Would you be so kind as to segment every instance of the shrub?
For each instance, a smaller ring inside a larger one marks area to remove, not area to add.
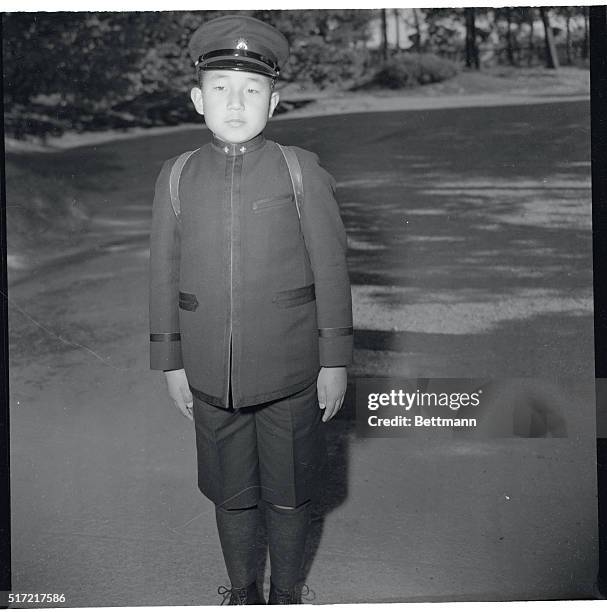
[[[285,80],[295,80],[300,84],[311,84],[322,89],[332,85],[343,86],[360,79],[365,72],[365,53],[360,49],[352,46],[334,47],[329,46],[322,40],[317,37],[292,49],[290,73]]]
[[[373,83],[378,86],[397,89],[444,81],[456,75],[458,71],[457,65],[453,62],[431,53],[398,53],[382,64],[373,79]]]

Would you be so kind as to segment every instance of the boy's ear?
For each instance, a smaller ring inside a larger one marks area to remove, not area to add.
[[[268,118],[272,117],[273,114],[275,109],[279,102],[280,97],[278,92],[272,92],[270,99]]]
[[[200,115],[204,115],[202,92],[199,87],[193,87],[191,91],[191,98],[193,103],[196,110]]]

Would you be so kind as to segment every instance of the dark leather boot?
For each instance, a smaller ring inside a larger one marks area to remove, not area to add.
[[[252,582],[248,587],[239,588],[235,587],[229,588],[223,585],[218,588],[218,594],[222,595],[224,598],[221,605],[224,605],[228,599],[227,605],[265,605],[265,602],[257,587],[256,582]]]
[[[315,594],[305,585],[297,584],[291,589],[285,591],[276,588],[272,582],[270,582],[270,588],[268,604],[273,605],[283,605],[302,604],[302,595],[305,596],[307,601],[311,601],[315,598]]]

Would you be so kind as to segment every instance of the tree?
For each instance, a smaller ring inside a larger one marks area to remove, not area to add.
[[[115,98],[125,93],[137,80],[135,67],[143,52],[144,29],[138,27],[138,13],[59,13],[13,13],[3,16],[3,36],[5,64],[5,93],[9,101],[24,103],[39,95],[57,95],[65,104],[82,103],[94,106],[109,95]]]
[[[556,50],[552,29],[550,23],[550,19],[549,8],[541,6],[539,9],[544,28],[545,38],[545,47],[546,67],[550,69],[558,69],[559,65],[558,56]]]
[[[469,7],[464,9],[465,14],[466,32],[466,67],[470,68],[474,66],[475,70],[480,70],[480,65],[478,49],[476,38],[475,7]]]
[[[584,41],[582,49],[582,57],[584,60],[588,59],[589,55],[589,6],[582,7],[584,15]]]
[[[388,58],[388,43],[387,20],[387,9],[381,9],[382,27],[382,55],[385,62]]]
[[[528,53],[528,65],[531,66],[533,61],[533,58],[535,54],[534,37],[534,24],[536,13],[534,7],[528,7],[526,10],[526,15],[529,26]]]
[[[499,38],[504,41],[504,46],[507,64],[511,66],[516,66],[520,65],[522,53],[521,47],[519,41],[519,36],[521,32],[521,24],[527,21],[529,24],[532,37],[533,31],[532,15],[530,18],[530,9],[526,7],[504,7],[495,9],[494,20]],[[532,38],[528,43],[532,46]]]
[[[554,7],[555,12],[565,21],[565,60],[568,66],[569,65],[573,64],[573,46],[572,25],[572,21],[578,12],[577,7],[564,6]],[[579,7],[582,11],[583,11],[583,7]]]
[[[291,49],[291,56],[286,68],[281,73],[281,77],[288,81],[311,82],[318,86],[323,87],[334,82],[346,82],[359,79],[365,72],[365,63],[368,55],[366,47],[369,23],[376,14],[374,10],[332,9],[330,10],[317,10],[251,11],[252,15],[277,27],[288,39]]]
[[[566,50],[567,64],[570,65],[572,64],[571,49],[571,9],[568,7],[563,7],[566,17]]]
[[[396,8],[393,10],[395,26],[395,45],[397,50],[401,49],[400,48],[400,10]]]
[[[508,63],[512,66],[516,65],[515,64],[512,41],[512,11],[510,7],[504,8],[506,19],[506,28],[507,55]]]
[[[105,13],[5,13],[3,20],[4,80],[5,101],[9,110],[16,104],[26,105],[45,96],[53,97],[56,105],[66,110],[76,106],[98,111],[107,110],[117,103],[139,96],[181,90],[185,91],[194,84],[195,71],[188,53],[187,44],[194,30],[202,23],[226,12],[225,11],[176,11]],[[366,34],[371,11],[340,10],[260,11],[246,10],[239,13],[258,16],[278,26],[288,38],[292,49],[291,61],[282,74],[286,79],[299,78],[319,83],[353,77],[363,69]]]
[[[422,9],[411,8],[414,22],[415,34],[411,37],[413,40],[413,45],[412,47],[415,52],[420,52],[421,48],[421,28],[419,16],[418,12]]]

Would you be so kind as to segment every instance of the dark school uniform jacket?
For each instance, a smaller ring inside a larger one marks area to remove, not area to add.
[[[156,183],[150,250],[150,360],[152,369],[167,370],[185,368],[192,394],[216,406],[227,407],[231,387],[234,408],[261,403],[296,393],[315,381],[321,366],[346,366],[352,359],[352,318],[351,293],[346,264],[346,235],[334,196],[335,180],[319,165],[316,154],[294,147],[302,169],[304,196],[299,220],[288,168],[279,147],[261,135],[243,144],[228,144],[215,137],[192,155],[184,166],[179,185],[181,213],[179,221],[172,208],[169,192],[169,177],[174,158],[165,162]]]

